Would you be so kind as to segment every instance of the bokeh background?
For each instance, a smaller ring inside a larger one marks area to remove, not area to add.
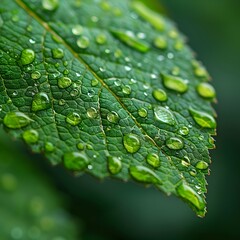
[[[173,197],[167,197],[153,188],[146,188],[134,183],[123,183],[112,180],[99,181],[89,176],[82,176],[76,179],[60,167],[51,168],[41,155],[32,155],[21,142],[12,142],[4,132],[0,131],[0,158],[18,158],[19,156],[30,164],[37,165],[38,171],[42,172],[51,185],[63,196],[65,203],[65,209],[69,212],[79,225],[81,239],[88,240],[141,240],[202,239],[206,240],[225,239],[240,239],[240,140],[240,25],[240,0],[177,0],[153,0],[153,6],[160,3],[164,6],[166,13],[177,22],[180,30],[188,37],[190,46],[197,52],[197,58],[203,62],[209,71],[213,79],[213,84],[218,92],[218,104],[214,106],[218,114],[218,133],[216,140],[217,149],[210,152],[213,160],[211,167],[211,175],[207,177],[209,183],[207,196],[208,206],[208,215],[203,219],[197,218],[193,212],[181,201]],[[2,150],[6,148],[6,142],[9,147],[9,154]]]

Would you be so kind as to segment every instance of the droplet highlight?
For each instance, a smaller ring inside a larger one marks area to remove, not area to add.
[[[163,123],[170,125],[175,125],[176,121],[174,116],[172,112],[168,109],[164,107],[159,106],[155,106],[157,107],[154,107],[154,112],[156,119],[157,120]]]

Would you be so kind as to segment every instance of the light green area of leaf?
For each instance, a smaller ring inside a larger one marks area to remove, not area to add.
[[[182,198],[201,216],[205,215],[205,201],[206,185],[205,176],[210,170],[195,168],[199,160],[210,164],[208,148],[212,147],[210,135],[215,134],[215,128],[203,128],[193,118],[190,108],[201,112],[203,117],[214,115],[210,100],[203,97],[196,91],[198,84],[209,79],[198,75],[195,70],[196,62],[191,51],[184,43],[185,38],[179,33],[172,22],[135,1],[120,0],[98,1],[91,0],[73,1],[41,1],[19,0],[11,1],[3,0],[0,9],[2,22],[0,28],[0,122],[9,133],[18,139],[23,137],[34,152],[42,152],[54,164],[64,163],[65,167],[77,172],[83,171],[99,178],[112,177],[126,181],[131,179],[145,183],[151,183],[168,195],[173,194]],[[167,41],[166,48],[156,48],[154,42],[160,35]],[[160,88],[166,93],[163,102],[155,94]],[[27,141],[26,136],[34,132],[28,130],[34,130],[35,141]],[[157,165],[147,160],[153,153],[158,161]],[[202,204],[194,204],[193,198],[197,198]],[[181,195],[177,189],[184,183],[186,187],[181,188]],[[175,82],[180,83],[184,82],[184,90]],[[162,23],[157,27],[154,19]],[[164,76],[168,76],[168,85],[164,80]],[[109,163],[108,159],[114,159],[118,161]],[[182,193],[186,188],[186,194]],[[117,32],[122,34],[112,34]]]
[[[62,205],[62,196],[60,196],[52,186],[50,182],[39,172],[27,158],[27,156],[20,152],[17,148],[13,152],[12,145],[1,129],[0,134],[0,143],[1,147],[0,156],[0,210],[1,214],[0,223],[0,239],[12,240],[17,239],[31,240],[34,239],[51,239],[55,240],[78,239],[79,227],[77,228],[76,224],[70,217]]]

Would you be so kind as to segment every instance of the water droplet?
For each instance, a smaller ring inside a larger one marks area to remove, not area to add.
[[[171,72],[172,74],[176,76],[180,74],[180,68],[176,66],[174,67],[173,68]]]
[[[18,95],[18,91],[16,89],[14,92],[13,90],[12,96],[15,97]]]
[[[127,95],[130,95],[131,93],[131,87],[128,85],[126,85],[122,87],[122,92]]]
[[[154,40],[154,46],[160,49],[166,49],[167,47],[167,41],[165,37],[161,36],[157,36]]]
[[[180,51],[182,50],[184,46],[184,42],[181,40],[177,40],[175,44],[174,45],[175,50]]]
[[[100,72],[105,72],[107,70],[105,68],[101,67],[99,68]]]
[[[184,146],[184,144],[182,140],[176,137],[172,137],[166,140],[166,144],[169,149],[178,150],[182,149]]]
[[[124,67],[127,72],[131,71],[133,69],[129,66],[126,66]]]
[[[97,35],[96,38],[96,42],[101,45],[106,43],[107,41],[107,36],[103,33],[101,33]]]
[[[208,167],[209,166],[208,163],[207,163],[204,161],[201,161],[197,162],[197,163],[195,167],[200,170],[206,170]]]
[[[205,215],[204,214],[205,205],[204,200],[204,199],[197,194],[193,189],[184,182],[180,182],[182,183],[176,188],[176,190],[180,197],[181,197],[185,200],[192,204],[195,208],[196,207],[199,212],[197,213],[201,216]]]
[[[80,143],[77,144],[77,148],[82,151],[83,149],[84,151],[85,145],[84,144],[80,142]]]
[[[35,71],[31,74],[31,78],[35,80],[39,79],[41,77],[41,73],[37,71]]]
[[[182,159],[181,163],[183,166],[188,167],[190,164],[190,158],[189,160],[188,156],[184,156],[183,161]]]
[[[123,138],[123,142],[124,146],[127,151],[127,152],[132,153],[134,153],[138,151],[141,145],[141,143],[138,136],[137,135],[130,133],[132,134],[125,135]]]
[[[207,71],[198,61],[194,60],[193,62],[192,60],[192,65],[194,69],[194,72],[195,76],[204,78],[209,79],[209,75]]]
[[[29,39],[29,41],[31,44],[35,44],[37,42],[33,39]]]
[[[197,173],[196,169],[191,169],[189,172],[190,175],[194,177],[198,174]]]
[[[91,84],[92,87],[94,87],[98,85],[99,81],[96,79],[92,79]]]
[[[66,103],[67,102],[63,99],[60,99],[58,103],[60,106],[64,106]]]
[[[168,32],[168,36],[173,39],[176,39],[178,37],[178,33],[176,29],[173,29]]]
[[[52,11],[56,10],[58,8],[59,4],[59,0],[42,0],[42,6],[45,10]]]
[[[89,38],[85,36],[81,36],[77,41],[77,43],[78,47],[82,49],[86,49],[89,45],[90,43]]]
[[[160,31],[163,31],[165,28],[165,22],[163,18],[160,15],[148,8],[142,3],[138,1],[134,1],[132,4],[133,9],[144,19],[150,23],[153,27]]]
[[[52,57],[56,59],[60,59],[64,57],[64,53],[63,49],[59,48],[54,48],[56,49],[52,49]]]
[[[168,97],[167,96],[166,92],[164,90],[160,89],[157,89],[153,90],[152,94],[153,96],[156,100],[161,102],[166,101]]]
[[[99,18],[96,16],[91,16],[91,21],[95,23],[99,21]]]
[[[83,26],[79,25],[75,25],[72,29],[72,33],[75,35],[81,35],[82,34],[84,30]]]
[[[216,122],[214,118],[214,117],[209,114],[208,113],[196,110],[190,107],[190,109],[189,110],[193,118],[198,125],[204,128],[216,128]]]
[[[69,74],[69,70],[67,69],[66,68],[63,72],[64,75],[68,75]]]
[[[175,125],[175,119],[173,113],[168,109],[160,106],[156,106],[155,108],[154,106],[154,113],[157,120],[163,123],[165,123],[169,125]]]
[[[2,27],[4,22],[1,16],[0,17],[0,27]]]
[[[76,88],[74,88],[70,93],[71,96],[74,97],[78,96],[79,92],[80,91]]]
[[[147,117],[148,113],[146,109],[144,108],[140,108],[138,111],[138,115],[143,118]]]
[[[189,134],[189,128],[185,126],[182,126],[179,130],[179,134],[182,134],[180,135],[185,136]]]
[[[115,58],[120,58],[122,55],[122,51],[119,49],[117,49],[114,53]]]
[[[119,117],[117,113],[113,111],[112,111],[108,113],[107,116],[107,120],[111,123],[117,123],[119,121]]]
[[[88,91],[88,97],[92,98],[95,94],[95,91],[91,89]]]
[[[122,83],[121,80],[118,80],[114,81],[115,86],[121,86]]]
[[[101,8],[106,11],[109,11],[111,8],[111,6],[107,1],[103,0],[105,1],[101,1],[100,4]]]
[[[66,122],[73,126],[77,126],[81,121],[81,118],[79,114],[75,112],[72,112],[68,114],[66,118]]]
[[[39,136],[38,132],[35,130],[32,129],[24,131],[23,135],[22,136],[25,142],[29,144],[33,144],[38,142]]]
[[[16,178],[13,174],[9,173],[1,173],[0,180],[0,186],[3,187],[4,190],[11,192],[15,190],[16,190],[18,183],[17,179]]]
[[[204,82],[202,83],[200,83],[197,87],[197,91],[198,93],[201,97],[211,99],[215,97],[216,95],[215,88],[214,90],[213,86],[208,83]]]
[[[87,110],[87,116],[90,118],[95,118],[99,115],[98,114],[97,110],[93,107],[92,107],[88,109]]]
[[[31,110],[35,112],[38,111],[47,109],[51,107],[51,103],[49,97],[46,93],[42,92],[38,93],[36,93],[33,98],[31,109]]]
[[[170,53],[167,54],[168,59],[173,59],[174,58],[174,54],[170,52]]]
[[[160,161],[159,156],[155,153],[149,153],[147,156],[146,160],[148,164],[149,164],[153,167],[156,168],[160,166]]]
[[[146,183],[159,183],[161,182],[158,176],[150,169],[144,166],[131,166],[129,169],[129,171],[131,175],[135,180]]]
[[[7,127],[12,129],[16,129],[24,127],[30,124],[31,120],[32,121],[28,116],[21,112],[15,111],[17,112],[8,112],[5,116],[3,120],[4,125]]]
[[[209,142],[208,148],[213,149],[215,148],[215,142],[214,138],[210,136],[208,139],[208,143]]]
[[[22,239],[23,235],[23,230],[19,227],[15,227],[11,229],[11,237],[14,239]]]
[[[14,22],[18,22],[19,20],[19,16],[16,14],[15,13],[12,17],[12,21]]]
[[[72,80],[70,78],[66,77],[62,77],[58,79],[58,87],[63,89],[68,87],[71,86],[72,82]]]
[[[65,153],[63,158],[65,167],[68,169],[75,171],[83,170],[84,169],[88,166],[89,162],[89,160],[85,153],[75,152],[68,152],[70,153]]]
[[[120,40],[127,45],[141,52],[145,52],[149,51],[150,47],[147,42],[144,41],[137,38],[134,33],[130,31],[112,30],[111,29],[111,33]]]
[[[52,152],[56,149],[55,148],[54,144],[50,142],[46,142],[44,145],[44,148],[46,152]]]
[[[93,146],[91,144],[87,144],[86,147],[88,150],[93,150]]]
[[[108,168],[111,174],[116,174],[120,172],[122,168],[122,164],[120,159],[116,157],[109,156],[108,159]]]
[[[35,57],[35,52],[31,49],[24,49],[21,53],[21,55],[20,60],[22,65],[26,65],[30,64],[34,61]]]
[[[187,91],[188,89],[188,81],[183,79],[179,77],[168,75],[162,75],[163,81],[164,86],[169,89],[176,91],[180,93],[183,93]]]

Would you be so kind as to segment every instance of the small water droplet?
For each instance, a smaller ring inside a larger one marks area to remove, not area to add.
[[[134,84],[138,81],[132,78],[130,80],[130,84]]]
[[[75,35],[81,35],[82,34],[84,30],[83,26],[79,25],[75,25],[72,29],[72,33]]]
[[[20,60],[22,65],[26,65],[30,64],[34,61],[35,57],[35,52],[31,49],[24,49],[21,53],[21,55]]]
[[[129,169],[129,171],[131,175],[135,180],[146,183],[159,183],[161,182],[158,176],[150,169],[144,166],[131,166]]]
[[[173,114],[170,110],[160,106],[156,106],[155,108],[154,106],[154,113],[157,120],[163,123],[165,123],[169,125],[175,125],[176,122]]]
[[[31,73],[31,78],[35,80],[39,79],[41,77],[41,73],[38,71],[33,71],[35,72]]]
[[[162,89],[157,89],[153,90],[152,94],[154,98],[158,101],[163,102],[163,101],[167,101],[167,93]]]
[[[51,103],[49,97],[46,93],[42,92],[38,93],[36,93],[33,98],[32,104],[31,106],[31,110],[35,112],[38,111],[47,109],[51,107]]]
[[[15,111],[17,112],[8,112],[5,116],[3,120],[4,125],[7,127],[12,129],[16,129],[24,127],[30,124],[31,120],[32,121],[28,116],[21,112]]]
[[[14,92],[13,90],[12,96],[15,97],[18,95],[18,91],[16,89]]]
[[[0,27],[2,27],[4,23],[4,22],[1,16],[0,17]]]
[[[101,67],[99,68],[100,72],[105,72],[107,70],[105,68]]]
[[[152,167],[156,168],[160,166],[160,160],[158,154],[154,153],[149,153],[147,156],[146,160],[148,164],[150,164]]]
[[[88,150],[93,150],[93,146],[91,144],[87,144],[86,147]]]
[[[138,151],[141,145],[141,143],[139,137],[136,135],[131,133],[129,134],[124,136],[123,139],[123,144],[128,153],[134,153]]]
[[[190,164],[190,158],[189,160],[188,156],[184,156],[183,161],[182,159],[181,163],[183,166],[188,167]]]
[[[126,85],[122,87],[122,92],[127,95],[130,95],[132,90],[130,86],[128,85]]]
[[[204,82],[202,83],[200,83],[197,87],[197,91],[200,96],[204,98],[211,99],[215,97],[216,95],[215,88],[214,90],[213,86],[208,83]]]
[[[106,43],[107,41],[107,36],[103,33],[101,33],[97,35],[96,38],[96,42],[101,45]]]
[[[81,118],[79,114],[75,112],[72,112],[68,114],[66,118],[66,122],[73,126],[78,126],[76,125],[80,124],[81,120]]]
[[[122,164],[120,159],[116,157],[109,156],[108,159],[108,169],[111,174],[117,174],[121,171],[122,167]]]
[[[64,164],[66,168],[75,171],[79,171],[84,169],[88,166],[89,162],[89,160],[85,153],[75,152],[68,152],[70,153],[65,153],[63,157]]]
[[[179,130],[179,134],[182,134],[180,135],[185,136],[189,134],[189,128],[185,126],[182,126]]]
[[[91,88],[88,92],[88,97],[92,98],[95,94],[95,91],[92,89]]]
[[[70,78],[66,77],[62,77],[58,79],[58,87],[63,89],[68,87],[71,86],[72,82],[72,80]]]
[[[83,149],[84,151],[85,145],[84,144],[80,142],[80,143],[77,144],[77,148],[82,151]]]
[[[194,71],[195,76],[202,78],[204,78],[209,79],[209,75],[207,71],[198,61],[194,60],[193,62],[192,60],[192,64]]]
[[[37,131],[33,129],[28,130],[24,131],[22,136],[25,142],[29,144],[33,144],[38,142],[39,136],[39,135]]]
[[[56,10],[58,8],[59,4],[59,0],[42,0],[42,6],[45,10],[52,11]]]
[[[176,29],[173,29],[168,32],[168,36],[173,39],[176,39],[178,37],[178,33]]]
[[[77,41],[77,43],[78,47],[82,49],[86,49],[89,45],[90,43],[89,38],[85,36],[81,36]]]
[[[115,86],[121,86],[122,83],[121,80],[118,80],[114,81]]]
[[[191,169],[189,172],[190,175],[195,177],[197,174],[197,173],[196,169]]]
[[[98,79],[92,79],[91,84],[92,88],[93,87],[97,86],[99,82]]]
[[[206,170],[208,167],[209,166],[207,162],[203,161],[199,161],[199,163],[198,161],[195,167],[200,170]]]
[[[112,111],[108,113],[107,116],[107,120],[111,123],[117,123],[119,121],[119,117],[117,113],[113,111]]]
[[[55,149],[55,147],[53,143],[51,142],[46,142],[44,145],[44,150],[47,152],[53,152]]]
[[[31,44],[35,44],[37,42],[33,39],[29,39],[29,41]]]
[[[154,46],[160,49],[166,49],[167,47],[167,41],[165,37],[161,36],[157,36],[154,40]]]
[[[188,81],[183,79],[179,77],[168,75],[162,75],[163,81],[164,86],[169,89],[173,90],[177,92],[182,93],[186,92],[188,89]]]
[[[193,118],[198,125],[204,128],[216,128],[216,122],[214,118],[214,117],[209,114],[208,113],[197,110],[190,107],[189,110]]]
[[[122,51],[119,49],[117,49],[114,53],[115,58],[120,58],[122,55]]]
[[[133,69],[129,66],[126,66],[124,67],[127,72],[131,71]]]
[[[67,102],[63,99],[60,99],[58,102],[58,103],[60,106],[64,106],[66,103]]]
[[[100,2],[100,6],[103,10],[108,11],[111,9],[111,5],[109,4],[110,3],[104,0]]]
[[[71,96],[74,97],[78,96],[79,92],[80,91],[76,88],[74,88],[70,93]]]
[[[174,58],[174,54],[170,52],[170,53],[167,54],[167,58],[169,59],[173,59]]]
[[[99,18],[96,16],[91,16],[91,21],[95,23],[99,21]]]
[[[166,140],[166,145],[169,149],[178,150],[182,149],[184,146],[184,144],[182,140],[176,137],[172,137]]]
[[[98,114],[97,110],[93,107],[89,108],[87,110],[87,116],[90,118],[95,118],[99,115]]]
[[[180,74],[180,68],[176,66],[174,67],[173,68],[171,71],[172,74],[176,76]]]
[[[178,39],[174,45],[175,50],[180,51],[182,50],[184,46],[184,42],[180,39],[179,40]]]
[[[59,48],[54,48],[56,49],[52,49],[52,57],[56,59],[60,59],[64,57],[64,53],[63,49]]]
[[[148,111],[144,108],[140,108],[138,111],[138,115],[143,118],[147,117],[148,113]]]

